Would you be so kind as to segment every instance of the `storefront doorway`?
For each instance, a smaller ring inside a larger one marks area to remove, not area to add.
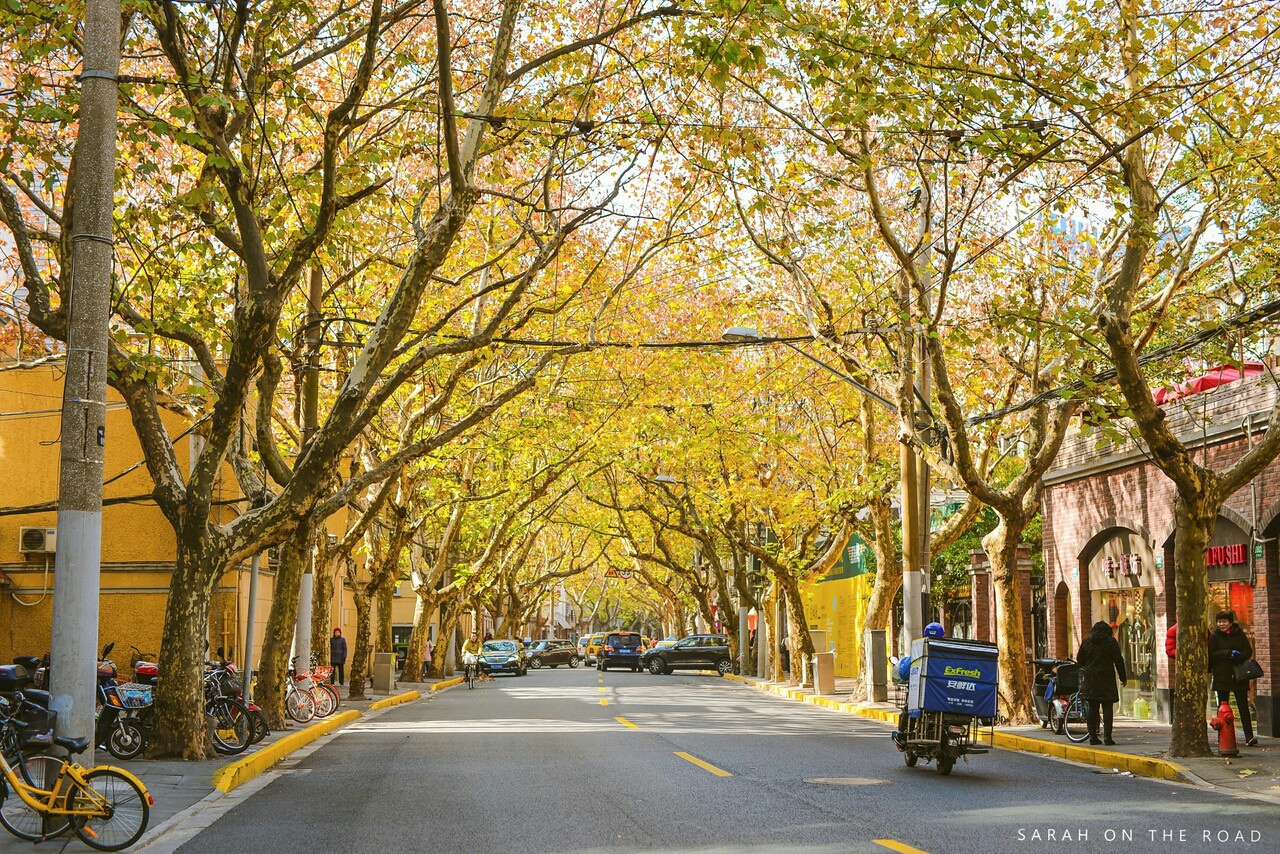
[[[1149,543],[1134,531],[1119,527],[1106,533],[1096,551],[1088,560],[1088,574],[1091,593],[1091,622],[1104,621],[1111,626],[1124,658],[1129,681],[1120,690],[1119,714],[1147,718],[1154,703],[1157,685],[1155,613],[1155,563]]]

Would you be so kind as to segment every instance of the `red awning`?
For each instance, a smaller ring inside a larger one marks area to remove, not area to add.
[[[1161,388],[1156,390],[1153,395],[1154,402],[1158,405],[1166,404],[1187,396],[1203,392],[1244,378],[1261,374],[1265,369],[1264,363],[1256,361],[1245,361],[1242,366],[1232,365],[1222,365],[1211,369],[1204,374],[1179,384],[1174,388]]]

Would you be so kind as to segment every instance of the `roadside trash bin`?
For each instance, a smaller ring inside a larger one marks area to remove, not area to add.
[[[834,666],[835,652],[815,652],[814,659],[815,688],[818,695],[833,695],[835,691],[835,681]]]
[[[375,653],[372,673],[373,691],[378,692],[389,693],[393,690],[396,659],[395,653]]]

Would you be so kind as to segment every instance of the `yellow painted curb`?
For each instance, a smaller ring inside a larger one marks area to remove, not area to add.
[[[436,691],[445,690],[460,684],[462,684],[464,677],[459,676],[432,684],[430,688],[431,691]]]
[[[362,714],[357,710],[351,710],[333,716],[298,732],[292,733],[250,755],[221,767],[213,776],[214,788],[225,793],[249,781],[270,768],[294,751],[343,725],[359,718]]]
[[[993,743],[995,747],[1052,756],[1104,768],[1114,768],[1142,776],[1188,783],[1185,766],[1167,760],[1138,756],[1068,743],[1050,742],[1009,733],[995,732]]]
[[[1114,768],[1141,776],[1180,782],[1191,782],[1186,767],[1167,760],[1132,755],[1073,744],[1053,742],[997,731],[994,735],[993,747],[1052,756],[1104,768]],[[897,724],[900,713],[896,710],[875,708],[838,701],[827,697],[820,697],[792,687],[764,683],[737,676],[730,676],[737,681],[794,700],[821,706],[849,714],[893,724]],[[984,733],[980,740],[987,741]]]
[[[377,710],[412,701],[420,698],[422,694],[417,690],[412,690],[405,693],[385,698],[374,702],[368,707],[370,711]]]

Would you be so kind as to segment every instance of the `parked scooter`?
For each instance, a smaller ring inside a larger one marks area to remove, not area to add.
[[[31,687],[30,670],[21,660],[11,665],[0,666],[0,694],[10,705],[10,715],[21,724],[16,733],[17,743],[24,755],[32,755],[40,752],[52,745],[56,718],[56,713],[49,708],[51,696],[49,692]],[[39,663],[41,659],[33,656],[19,656],[28,663]]]
[[[1066,714],[1071,695],[1078,689],[1078,668],[1073,659],[1037,659],[1032,663],[1037,667],[1033,685],[1035,710],[1043,728],[1050,728],[1057,734],[1062,734],[1065,728]]]

